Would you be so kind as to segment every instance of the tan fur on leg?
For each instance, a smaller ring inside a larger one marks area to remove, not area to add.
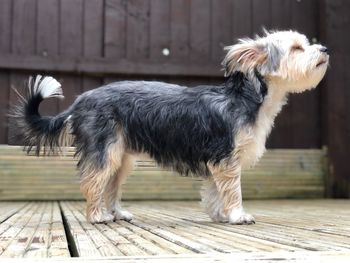
[[[122,209],[120,203],[121,195],[122,193],[121,188],[127,176],[129,175],[133,168],[134,160],[132,156],[128,154],[124,154],[121,166],[117,172],[109,181],[105,191],[105,196],[104,194],[107,210],[108,212],[114,215],[114,220],[123,220],[130,221],[132,218],[132,214],[127,211]]]
[[[228,221],[228,217],[224,213],[223,208],[223,204],[222,200],[215,183],[211,177],[208,181],[205,181],[202,188],[201,193],[202,201],[201,199],[201,204],[210,217],[214,222],[224,222]]]
[[[221,216],[222,222],[227,220],[232,224],[250,224],[255,222],[254,218],[250,215],[245,213],[243,209],[242,202],[241,184],[240,180],[241,176],[241,166],[238,154],[233,156],[229,159],[224,161],[217,165],[207,165],[213,176],[213,180],[217,189],[217,193],[220,195],[216,199],[220,198],[222,200],[222,204],[221,213],[225,216]]]
[[[108,147],[105,167],[102,169],[97,169],[88,164],[81,170],[81,183],[80,188],[87,201],[87,208],[86,212],[87,220],[92,223],[101,223],[113,220],[114,216],[103,211],[102,204],[102,200],[103,194],[107,185],[110,180],[111,176],[120,168],[122,161],[121,159],[124,153],[124,144],[122,138],[115,143],[112,144]]]

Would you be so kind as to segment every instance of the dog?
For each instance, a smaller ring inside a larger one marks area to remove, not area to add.
[[[194,87],[188,87],[153,81],[122,81],[108,84],[80,95],[68,109],[52,117],[42,117],[38,110],[41,101],[52,97],[63,98],[61,84],[51,77],[38,76],[29,80],[26,97],[22,97],[22,103],[17,106],[14,116],[28,151],[35,149],[36,154],[54,152],[61,147],[74,145],[79,159],[78,165],[81,182],[81,190],[87,201],[87,220],[93,223],[100,223],[116,220],[131,220],[133,215],[120,206],[121,185],[132,169],[134,156],[138,154],[147,154],[161,166],[171,168],[183,175],[197,175],[207,179],[201,194],[203,206],[213,221],[234,224],[254,224],[255,218],[243,210],[240,178],[242,169],[253,166],[264,153],[266,139],[270,132],[276,116],[286,102],[288,93],[298,93],[315,88],[324,76],[329,64],[328,48],[318,44],[310,44],[306,36],[294,31],[271,31],[255,38],[240,39],[237,44],[226,47],[227,53],[223,61],[225,73],[225,82],[221,85],[205,85]]]

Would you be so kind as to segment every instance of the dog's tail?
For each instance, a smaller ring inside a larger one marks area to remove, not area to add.
[[[69,109],[55,116],[41,116],[39,112],[39,105],[44,99],[56,97],[59,98],[64,98],[60,83],[52,77],[39,75],[34,78],[30,77],[28,83],[28,87],[26,90],[26,96],[24,97],[15,90],[21,99],[21,103],[15,107],[10,115],[14,120],[16,127],[28,153],[32,150],[35,150],[36,155],[44,154],[56,153],[60,150],[62,146],[71,146],[71,136],[69,133],[68,121],[70,117]]]

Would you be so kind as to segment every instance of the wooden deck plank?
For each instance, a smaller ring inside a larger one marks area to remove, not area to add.
[[[41,219],[36,227],[35,232],[31,239],[30,243],[27,246],[24,252],[23,257],[39,258],[43,258],[48,257],[48,252],[50,232],[51,219],[52,215],[52,202],[47,202],[44,207],[43,214],[41,215]]]
[[[36,204],[32,203],[28,203],[23,209],[18,211],[19,212],[15,214],[7,220],[3,222],[0,226],[0,257],[4,257],[4,253],[13,240],[23,228],[27,223],[37,208]]]
[[[283,222],[283,219],[276,221],[278,223],[265,222],[269,220],[273,221],[275,215],[272,215],[260,217],[259,211],[254,208],[262,204],[268,209],[274,210],[276,214],[282,215],[284,213],[279,210],[278,202],[273,201],[275,205],[271,205],[270,201],[266,200],[267,201],[256,201],[246,202],[246,208],[251,208],[257,220],[257,224],[252,226],[244,227],[238,226],[233,226],[226,224],[220,224],[208,223],[209,219],[207,215],[202,212],[198,206],[193,206],[189,208],[186,208],[187,202],[172,204],[172,209],[167,209],[160,207],[158,209],[169,215],[183,219],[187,221],[200,223],[204,225],[208,224],[213,226],[216,229],[220,229],[227,231],[227,235],[231,235],[234,233],[239,233],[245,236],[250,236],[256,238],[270,241],[288,246],[292,246],[297,248],[311,250],[346,250],[350,249],[350,239],[347,237],[329,234],[327,233],[320,233],[320,231],[313,231],[313,228],[308,229],[296,228]],[[314,208],[314,215],[313,219],[318,221],[321,225],[324,224],[326,225],[333,221],[319,217],[319,216],[325,213],[324,209],[320,206],[318,210],[315,206],[309,205]],[[293,200],[289,200],[289,209],[293,210],[295,206]],[[300,211],[294,215],[294,218],[301,214]],[[266,213],[263,207],[262,209],[262,213]],[[306,205],[309,202],[305,200]],[[149,211],[152,208],[147,207]],[[308,209],[308,205],[304,206]],[[192,217],[195,213],[195,218]],[[349,208],[347,210],[349,214]],[[317,202],[322,202],[321,200]]]
[[[75,202],[69,202],[68,205],[72,211],[74,211],[76,217],[79,221],[83,227],[85,229],[89,232],[95,245],[100,251],[102,255],[107,256],[116,255],[125,255],[129,250],[129,253],[133,253],[135,255],[147,255],[143,251],[136,247],[123,237],[115,235],[116,236],[111,236],[109,231],[100,232],[99,229],[103,229],[103,225],[98,224],[94,225],[86,223],[85,215],[81,213],[79,208],[79,204]],[[103,251],[101,251],[102,247]]]
[[[124,221],[119,221],[105,225],[96,225],[97,229],[98,229],[107,236],[109,240],[113,241],[120,250],[122,250],[125,255],[148,255],[169,254],[173,254],[168,250],[166,250],[156,245],[149,240],[144,238],[137,233],[131,231],[128,227],[129,223]],[[84,206],[80,203],[76,203],[76,207],[80,212],[83,216]],[[116,237],[120,239],[122,240],[116,240]]]
[[[350,255],[348,252],[314,252],[306,251],[304,252],[263,252],[241,253],[219,254],[216,253],[212,254],[178,255],[154,256],[143,256],[121,257],[93,258],[75,258],[73,262],[100,263],[112,263],[116,262],[121,263],[132,263],[136,262],[155,263],[161,263],[165,262],[170,263],[200,263],[215,262],[219,263],[224,262],[244,262],[251,263],[256,262],[273,263],[277,262],[304,263],[314,262],[323,263],[335,262],[340,263],[348,263]],[[35,259],[35,262],[40,263],[53,263],[72,262],[72,259]],[[32,261],[23,261],[23,259],[6,259],[6,263],[13,263],[34,262]]]
[[[30,245],[34,235],[44,213],[44,210],[48,203],[36,203],[32,211],[34,212],[28,214],[24,214],[19,222],[19,223],[14,227],[18,229],[14,231],[14,235],[12,237],[8,242],[7,249],[0,255],[3,257],[22,257],[26,251],[27,247]]]
[[[181,235],[186,235],[186,232],[195,233],[192,238],[197,239],[199,238],[198,235],[204,240],[209,240],[213,241],[215,248],[220,252],[228,253],[238,251],[245,251],[249,252],[256,251],[277,251],[281,250],[288,251],[295,251],[300,249],[294,247],[268,241],[240,234],[235,233],[231,233],[227,236],[227,231],[223,231],[219,229],[212,225],[212,223],[205,224],[187,220],[183,220],[180,218],[176,218],[174,214],[162,214],[161,219],[167,223],[173,222],[178,226],[177,229],[182,228]],[[157,217],[153,217],[154,222],[152,223],[157,223]],[[151,209],[143,208],[149,210]],[[219,251],[225,249],[224,251]],[[254,243],[254,246],[251,244]]]
[[[88,262],[107,262],[113,258],[121,262],[143,261],[148,262],[178,262],[205,262],[209,259],[219,262],[241,258],[248,262],[264,261],[271,262],[282,259],[292,261],[298,259],[308,262],[315,258],[319,262],[326,258],[339,262],[350,255],[350,200],[261,200],[245,202],[246,210],[253,213],[258,221],[254,226],[234,226],[227,224],[212,223],[197,202],[180,201],[164,202],[155,201],[125,202],[124,207],[134,214],[134,220],[127,222],[121,221],[105,224],[92,225],[85,220],[85,202],[77,201],[47,202],[0,202],[0,213],[8,214],[0,224],[0,258],[25,257],[29,260],[34,259],[39,262],[43,258],[50,257],[50,263],[55,262],[55,257],[62,257],[63,263],[68,256],[81,256]],[[67,248],[70,241],[70,252]],[[64,219],[62,222],[61,211]]]
[[[70,253],[68,249],[68,243],[63,224],[62,220],[61,213],[59,206],[57,202],[54,202],[52,210],[52,217],[50,233],[50,237],[48,251],[48,257],[52,258],[53,257],[69,257]]]
[[[63,214],[66,219],[70,234],[71,234],[73,241],[75,245],[77,256],[86,257],[97,256],[101,256],[101,251],[100,253],[99,247],[100,246],[96,247],[94,241],[92,240],[91,233],[90,229],[92,225],[88,226],[87,222],[80,222],[78,218],[76,217],[75,212],[70,209],[69,202],[61,202],[61,207],[63,211]]]
[[[28,205],[28,203],[20,202],[22,203],[14,202],[2,202],[0,206],[0,223],[4,222],[6,220],[16,213],[17,212],[22,209],[26,206]]]
[[[0,212],[6,208],[10,211],[17,210],[14,214],[0,224],[0,257],[26,257],[33,258],[56,257],[70,257],[70,255],[61,216],[57,217],[57,211],[60,215],[57,202],[25,202],[16,202],[11,203],[0,203]]]

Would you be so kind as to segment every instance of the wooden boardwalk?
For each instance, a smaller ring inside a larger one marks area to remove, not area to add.
[[[218,262],[236,258],[244,258],[248,261],[271,260],[275,259],[304,260],[308,261],[312,258],[341,260],[350,258],[350,200],[284,200],[262,201],[245,201],[246,209],[254,214],[258,223],[250,226],[236,226],[212,223],[197,202],[127,202],[123,205],[134,214],[134,220],[130,222],[119,221],[114,223],[93,225],[86,222],[84,215],[85,203],[78,201],[46,202],[0,202],[0,258],[49,258],[48,262],[62,262],[60,258],[79,257],[101,260],[118,259],[122,262],[131,262],[136,259],[159,262],[163,259],[169,262],[180,260],[187,262],[206,262],[214,259]]]

